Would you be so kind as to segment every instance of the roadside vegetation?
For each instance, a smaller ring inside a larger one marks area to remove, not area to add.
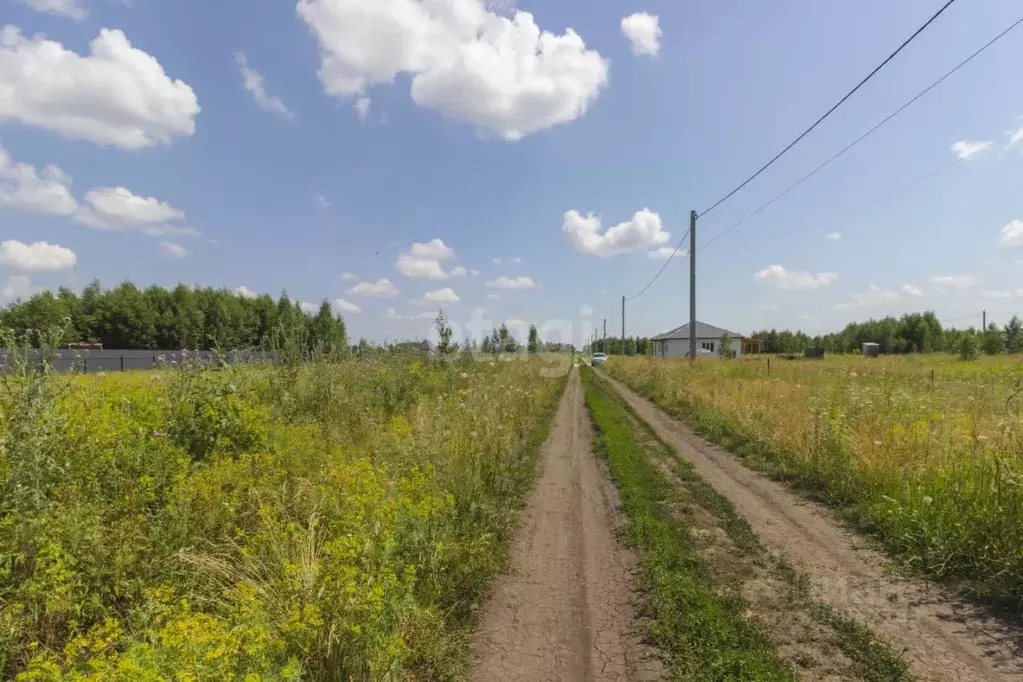
[[[582,370],[588,408],[597,432],[596,447],[618,488],[623,510],[628,520],[624,531],[628,542],[637,550],[642,559],[641,588],[646,595],[651,634],[671,664],[672,679],[699,680],[796,680],[792,668],[778,657],[763,627],[746,617],[746,605],[740,595],[723,589],[700,552],[685,520],[672,512],[685,505],[680,493],[655,465],[649,448],[642,440],[629,415],[615,397],[585,366]]]
[[[815,361],[773,359],[768,375],[766,358],[752,358],[739,362],[707,361],[690,368],[685,361],[613,357],[606,365],[609,373],[692,425],[700,434],[729,448],[749,465],[794,483],[814,498],[837,507],[872,534],[909,569],[955,583],[982,598],[1016,606],[1023,601],[1023,364],[1006,356],[965,363],[945,354],[872,359],[848,356]]]
[[[501,569],[507,539],[532,478],[536,454],[563,387],[568,361],[522,357],[517,361],[440,360],[422,355],[380,355],[367,360],[324,356],[313,362],[212,368],[186,363],[176,369],[83,377],[26,371],[0,374],[0,678],[23,680],[298,680],[453,679],[464,671],[467,642],[486,584]]]

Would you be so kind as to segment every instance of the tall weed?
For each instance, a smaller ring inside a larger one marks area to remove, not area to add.
[[[216,368],[188,364],[155,372],[80,377],[45,374],[5,375],[0,441],[0,631],[0,677],[27,680],[263,679],[366,680],[409,678],[454,679],[464,668],[467,636],[487,582],[500,568],[517,507],[531,479],[536,451],[564,383],[539,361],[499,363],[437,363],[408,357]]]
[[[704,362],[691,369],[686,363],[638,358],[614,358],[607,371],[669,410],[691,422],[702,434],[730,447],[752,465],[793,481],[819,499],[843,508],[849,516],[875,534],[890,551],[915,570],[960,584],[982,598],[1023,604],[1023,405],[1020,400],[1023,365],[1012,359],[991,359],[975,363],[956,362],[951,356],[916,356],[903,358],[835,358],[822,362],[773,362],[770,375],[763,360],[753,359],[738,363]]]

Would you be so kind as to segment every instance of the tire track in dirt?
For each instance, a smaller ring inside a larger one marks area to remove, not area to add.
[[[654,650],[643,644],[632,578],[638,564],[635,556],[617,543],[615,533],[619,521],[616,491],[591,451],[593,432],[586,411],[578,370],[573,369],[550,435],[542,450],[542,473],[530,497],[510,549],[509,573],[498,580],[484,611],[481,628],[474,639],[475,665],[471,678],[480,682],[523,680],[531,682],[636,681],[661,679],[663,670]]]
[[[744,467],[736,457],[696,436],[691,429],[627,387],[601,374],[654,430],[659,437],[690,458],[698,473],[721,494],[728,497],[769,550],[783,554],[796,569],[811,576],[814,597],[865,624],[903,653],[914,675],[923,680],[960,680],[964,681],[1023,680],[1023,661],[1019,631],[934,584],[893,575],[887,568],[886,560],[820,508],[799,498],[780,484]]]

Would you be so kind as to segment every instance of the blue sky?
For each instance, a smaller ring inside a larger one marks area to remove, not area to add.
[[[265,3],[132,0],[0,0],[0,146],[0,295],[8,297],[58,285],[184,282],[336,302],[354,335],[377,340],[420,336],[430,324],[424,317],[441,307],[463,330],[469,320],[571,321],[578,336],[582,324],[608,317],[609,333],[620,331],[620,296],[637,293],[664,263],[651,253],[682,238],[691,209],[703,210],[782,148],[900,43],[941,4],[937,0],[645,2],[422,0],[310,0]],[[825,331],[873,316],[931,309],[952,323],[977,325],[983,308],[995,322],[1023,307],[1023,221],[1023,141],[1010,137],[1023,127],[1022,27],[1014,31],[871,137],[777,203],[698,253],[698,317],[742,333],[770,326]],[[1017,19],[1021,8],[1010,0],[956,3],[876,78],[762,177],[698,223],[698,244],[732,225],[853,139]],[[628,333],[654,335],[688,319],[688,260],[676,259],[648,293],[628,305]],[[871,200],[936,170],[940,172],[882,200]]]

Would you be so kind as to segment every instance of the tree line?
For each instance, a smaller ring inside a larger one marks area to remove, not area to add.
[[[807,347],[819,347],[830,353],[847,353],[860,352],[864,343],[877,343],[882,354],[943,351],[963,353],[963,349],[972,347],[990,354],[1023,351],[1023,322],[1015,315],[1007,324],[1001,327],[994,323],[989,324],[987,329],[943,327],[933,312],[906,314],[898,318],[892,316],[860,323],[850,323],[840,332],[810,337],[801,331],[778,330],[777,329],[756,331],[751,336],[763,342],[762,352],[771,353],[802,353]]]
[[[653,355],[653,344],[650,338],[642,337],[626,337],[623,345],[622,338],[614,337],[608,337],[605,344],[605,339],[599,337],[591,346],[591,352],[602,352],[609,355]]]
[[[110,349],[160,349],[229,350],[278,347],[286,343],[299,345],[306,350],[317,348],[347,350],[347,332],[343,317],[334,314],[329,303],[324,301],[315,314],[308,314],[283,292],[276,302],[268,294],[249,298],[223,289],[193,288],[181,283],[172,289],[155,286],[140,289],[129,281],[109,290],[102,289],[98,281],[93,281],[79,294],[63,286],[56,292],[42,291],[27,299],[14,302],[0,311],[0,328],[6,328],[35,346],[43,336],[30,330],[64,329],[63,342],[99,343]]]

